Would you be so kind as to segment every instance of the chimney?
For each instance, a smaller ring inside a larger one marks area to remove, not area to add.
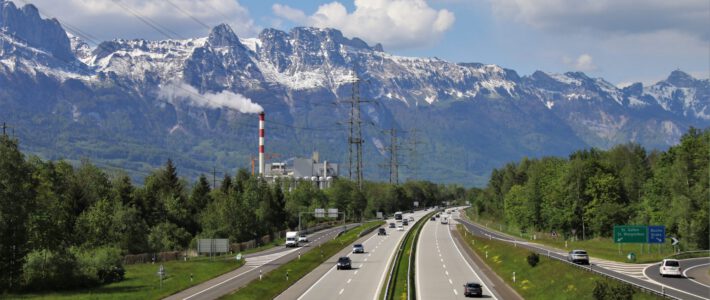
[[[259,113],[259,174],[260,176],[264,176],[265,168],[264,154],[265,130],[265,114],[266,113],[263,112]]]

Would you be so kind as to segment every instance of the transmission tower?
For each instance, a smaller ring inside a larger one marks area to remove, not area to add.
[[[351,100],[347,101],[350,105],[350,117],[348,122],[349,126],[349,135],[348,139],[349,147],[349,178],[356,181],[359,189],[362,189],[363,177],[363,153],[362,149],[363,143],[362,134],[361,103],[368,102],[360,100],[360,84],[361,80],[354,68],[353,70],[354,77],[352,84],[352,95]],[[355,170],[355,174],[353,174],[353,170]]]
[[[388,130],[383,133],[390,135],[390,144],[383,148],[390,153],[386,163],[379,166],[389,169],[389,180],[390,184],[399,184],[399,167],[408,167],[408,165],[402,163],[402,159],[399,158],[401,148],[406,148],[401,145],[397,135],[397,131],[394,127]]]
[[[419,165],[419,160],[418,145],[426,144],[420,140],[418,134],[419,130],[415,128],[410,130],[409,143],[409,161],[411,161],[411,165],[409,169],[411,170],[411,175],[410,179],[415,179],[418,177]]]

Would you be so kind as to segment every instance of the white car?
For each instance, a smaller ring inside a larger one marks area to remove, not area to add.
[[[680,266],[680,262],[678,260],[672,259],[664,259],[661,263],[659,270],[659,274],[663,277],[668,276],[675,276],[682,277],[682,270]]]
[[[301,234],[300,236],[299,234],[298,241],[300,243],[308,243],[309,241],[306,235],[305,234]]]
[[[401,225],[397,225],[397,230],[400,231],[404,231],[404,227],[400,224]]]

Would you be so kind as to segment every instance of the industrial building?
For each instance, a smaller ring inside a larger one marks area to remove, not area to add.
[[[265,163],[265,114],[263,112],[259,114],[259,176],[261,176],[269,182],[273,182],[277,179],[294,180],[304,180],[312,182],[321,189],[328,188],[332,183],[334,178],[337,178],[339,174],[338,164],[330,163],[326,161],[320,162],[319,156],[318,152],[314,152],[311,158],[294,158],[281,162]]]

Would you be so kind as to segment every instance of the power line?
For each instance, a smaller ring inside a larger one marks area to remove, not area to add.
[[[151,21],[150,18],[142,16],[142,15],[121,2],[121,0],[112,0],[112,2],[124,10],[128,12],[145,24],[162,34],[170,39],[185,39],[178,34],[168,28],[162,26],[158,23]]]
[[[211,27],[194,16],[188,12],[184,10],[175,4],[170,0],[162,0],[164,1],[175,8],[177,10],[191,19],[200,25],[204,27],[209,30]]]

